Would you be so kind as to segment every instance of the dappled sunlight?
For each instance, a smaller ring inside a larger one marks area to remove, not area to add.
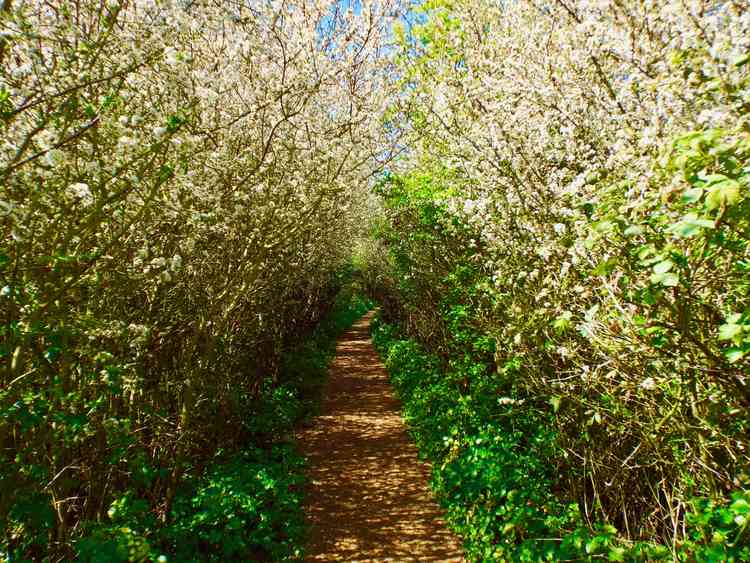
[[[311,427],[298,434],[299,444],[309,461],[306,513],[311,527],[307,556],[309,561],[410,561],[461,561],[459,542],[445,527],[439,507],[428,490],[429,466],[419,460],[416,448],[407,434],[399,413],[399,405],[389,385],[386,372],[371,345],[368,328],[372,313],[359,321],[342,337],[330,373],[330,381],[320,415]]]

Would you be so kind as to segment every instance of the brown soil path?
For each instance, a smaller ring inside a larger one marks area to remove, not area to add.
[[[399,403],[394,397],[384,368],[370,342],[369,326],[373,313],[368,313],[340,338],[321,410],[312,427],[297,433],[299,447],[307,458],[309,483],[305,510],[311,529],[306,561],[430,561],[451,562],[462,561],[460,543],[446,528],[428,488],[429,466],[419,461],[416,448],[406,432],[400,416]]]

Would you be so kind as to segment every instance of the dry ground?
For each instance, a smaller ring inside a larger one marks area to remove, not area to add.
[[[388,382],[387,374],[371,344],[369,333],[370,313],[358,321],[339,341],[320,415],[310,428],[297,432],[298,444],[309,463],[306,513],[311,529],[306,561],[463,561],[459,542],[446,528],[437,505],[428,488],[429,466],[419,461],[416,449],[406,432],[400,416],[399,405]]]

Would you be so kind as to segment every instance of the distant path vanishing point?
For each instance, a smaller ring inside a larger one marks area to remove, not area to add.
[[[308,460],[308,484],[305,511],[310,527],[306,561],[425,561],[458,562],[463,560],[460,542],[446,527],[439,508],[428,488],[429,466],[419,460],[417,451],[402,422],[399,405],[390,386],[387,373],[371,344],[369,326],[373,315],[370,311],[339,339],[319,417],[313,421],[313,426],[297,433],[299,447]]]

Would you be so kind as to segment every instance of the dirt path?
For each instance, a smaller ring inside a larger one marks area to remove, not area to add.
[[[419,461],[416,448],[406,433],[386,372],[371,344],[369,334],[370,313],[361,319],[339,339],[336,357],[331,366],[329,383],[319,416],[311,427],[298,433],[299,446],[309,461],[306,514],[311,527],[311,535],[307,550],[307,561],[462,561],[460,543],[444,526],[439,508],[428,490],[429,467]]]

